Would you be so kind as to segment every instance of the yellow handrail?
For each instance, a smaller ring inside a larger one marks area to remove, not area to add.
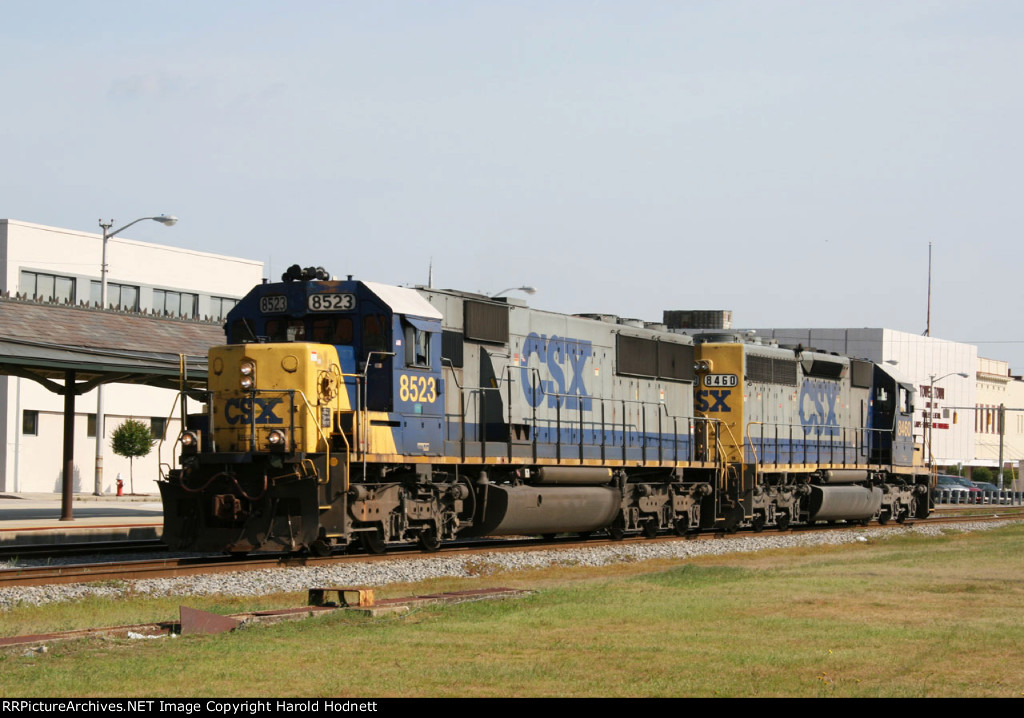
[[[317,478],[317,484],[325,484],[329,482],[331,444],[330,437],[324,434],[323,429],[320,424],[320,418],[314,411],[304,393],[300,390],[294,390],[301,398],[311,418],[320,438],[324,441],[325,447],[326,470],[327,476],[324,480]],[[349,461],[346,457],[346,465],[344,490],[348,491],[348,479]],[[346,447],[348,447],[348,443],[346,438]],[[333,422],[333,410],[332,412],[332,424]],[[348,451],[345,456],[348,457]]]

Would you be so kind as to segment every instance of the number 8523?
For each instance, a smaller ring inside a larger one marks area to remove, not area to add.
[[[399,399],[404,402],[417,402],[432,403],[438,398],[436,378],[420,375],[414,375],[402,374],[399,381]]]

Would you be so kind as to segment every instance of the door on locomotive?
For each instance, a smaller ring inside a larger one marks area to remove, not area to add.
[[[914,462],[914,440],[912,435],[914,403],[914,390],[911,384],[902,380],[891,370],[882,365],[875,365],[871,407],[869,420],[870,432],[871,462],[897,466],[912,466]]]

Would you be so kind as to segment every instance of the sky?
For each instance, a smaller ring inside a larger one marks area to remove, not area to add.
[[[929,0],[419,1],[119,0],[0,2],[0,95],[2,99],[0,217],[99,233],[98,219],[126,222],[163,212],[181,218],[173,229],[143,222],[121,236],[261,260],[275,279],[289,264],[320,265],[335,275],[402,285],[425,284],[432,261],[435,286],[493,293],[523,284],[538,287],[530,306],[564,312],[599,312],[660,322],[663,309],[730,309],[736,326],[883,327],[921,334],[926,328],[929,242],[932,246],[931,334],[979,345],[980,355],[1009,361],[1015,373],[1024,372],[1022,255],[1024,140],[1024,3],[1001,0]]]

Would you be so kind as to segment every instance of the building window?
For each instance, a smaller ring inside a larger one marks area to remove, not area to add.
[[[154,439],[164,439],[166,435],[167,419],[158,417],[151,417],[150,421],[151,427],[151,432]]]
[[[107,307],[132,311],[139,311],[139,287],[111,282],[107,282]],[[90,287],[90,302],[98,307],[101,303],[101,282],[93,280]]]
[[[229,311],[238,303],[238,300],[224,297],[211,297],[211,304],[210,315],[212,319],[217,320],[224,319]]]
[[[21,292],[34,299],[63,301],[72,304],[75,300],[75,279],[71,277],[25,271],[21,271],[20,280]]]
[[[36,410],[23,410],[23,422],[22,433],[25,435],[38,435],[39,423],[39,412]]]
[[[87,415],[87,436],[94,438],[96,437],[96,423],[97,415],[94,413]]]
[[[172,316],[196,317],[198,313],[198,295],[168,290],[153,289],[153,296],[154,311]]]

